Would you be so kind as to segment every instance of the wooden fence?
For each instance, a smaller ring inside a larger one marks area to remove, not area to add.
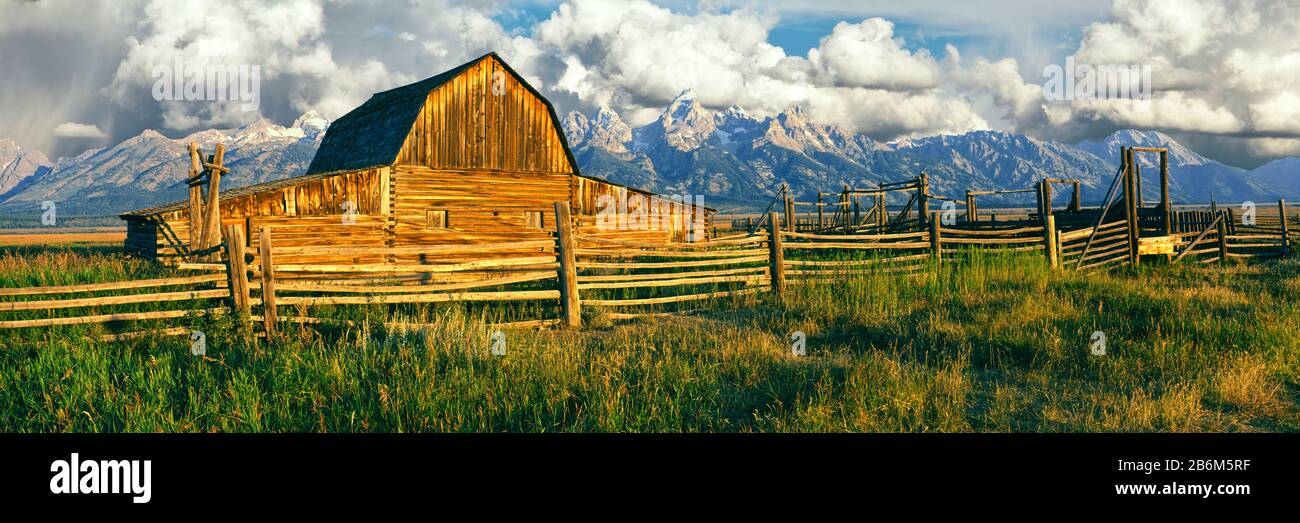
[[[0,302],[0,312],[27,311],[43,311],[51,316],[31,319],[13,319],[0,321],[0,329],[95,324],[117,322],[155,320],[171,320],[194,315],[223,315],[228,309],[218,301],[230,297],[229,289],[220,288],[227,278],[219,273],[192,276],[74,285],[0,289],[0,296],[15,298],[39,298]],[[177,308],[165,307],[161,310],[118,312],[74,316],[59,314],[68,309],[109,307],[136,304],[160,304],[175,304]],[[144,335],[147,330],[102,336],[103,340],[127,339]],[[181,329],[168,329],[174,334],[188,332]],[[41,299],[52,295],[63,295],[57,299]],[[105,292],[128,291],[110,296]],[[261,304],[257,299],[249,304]]]
[[[701,302],[771,292],[781,295],[789,285],[837,282],[856,274],[909,274],[936,264],[952,263],[973,250],[1040,254],[1049,267],[1085,271],[1132,263],[1139,251],[1164,247],[1134,240],[1124,220],[1078,229],[1061,229],[1048,214],[1038,226],[1011,225],[1000,227],[945,226],[937,214],[929,218],[927,230],[887,234],[794,232],[783,227],[780,213],[772,212],[766,221],[766,230],[694,243],[648,242],[576,233],[566,203],[556,203],[557,237],[497,244],[390,246],[378,258],[372,247],[303,246],[275,247],[275,228],[263,226],[246,237],[243,223],[222,226],[224,262],[179,265],[205,274],[167,278],[47,287],[0,289],[0,312],[45,311],[50,317],[0,320],[0,329],[154,320],[173,320],[190,316],[232,315],[249,335],[276,336],[279,323],[353,323],[314,313],[322,308],[340,306],[490,302],[514,304],[544,317],[505,318],[501,326],[581,325],[583,307],[596,308],[612,320],[671,313]],[[1222,214],[1199,230],[1192,229],[1155,239],[1173,245],[1165,251],[1170,261],[1223,262],[1230,259],[1275,256],[1289,253],[1291,232],[1285,213],[1275,225],[1240,226],[1231,234]],[[101,307],[163,303],[179,304],[163,310],[98,313]],[[90,307],[95,314],[67,317],[53,311]],[[102,336],[107,340],[127,339],[148,334],[147,330]],[[186,328],[172,327],[153,332],[183,334]],[[421,327],[417,324],[385,322],[388,327]]]
[[[1087,270],[1116,265],[1123,265],[1131,262],[1131,245],[1129,239],[1128,223],[1122,220],[1102,224],[1097,227],[1090,227],[1069,231],[1061,231],[1058,235],[1059,258],[1063,267],[1072,270]]]

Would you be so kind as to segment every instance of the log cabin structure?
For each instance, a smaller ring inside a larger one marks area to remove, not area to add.
[[[368,101],[331,123],[305,175],[220,192],[219,223],[243,225],[250,245],[255,245],[260,227],[272,226],[277,247],[337,246],[374,248],[368,256],[299,261],[417,263],[428,261],[427,255],[392,254],[392,247],[510,242],[549,238],[555,233],[554,202],[569,202],[576,229],[583,234],[652,242],[707,240],[713,211],[686,200],[667,198],[581,174],[550,102],[493,52],[422,81],[375,94]],[[128,227],[125,251],[159,261],[191,259],[191,204],[183,201],[121,214]]]

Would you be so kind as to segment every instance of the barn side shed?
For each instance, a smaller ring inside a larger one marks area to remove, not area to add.
[[[305,175],[224,191],[220,199],[221,222],[245,225],[251,244],[261,226],[273,226],[276,246],[374,246],[374,254],[366,257],[290,259],[284,261],[355,262],[430,262],[424,255],[393,255],[384,248],[420,245],[495,243],[547,238],[555,232],[553,202],[568,201],[580,233],[649,241],[677,241],[707,239],[712,210],[580,174],[551,104],[493,52],[474,60],[425,80],[377,94],[330,125]],[[128,226],[127,251],[155,259],[185,259],[190,239],[187,201],[124,213]],[[612,222],[596,218],[598,213],[610,209],[634,213],[640,219],[618,220],[618,228],[599,227]]]

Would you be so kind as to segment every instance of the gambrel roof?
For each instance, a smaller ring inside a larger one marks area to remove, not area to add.
[[[393,164],[424,105],[429,94],[478,63],[490,57],[494,59],[547,108],[552,124],[558,130],[563,129],[552,105],[493,51],[480,57],[430,78],[375,94],[367,101],[338,119],[330,125],[306,174],[359,169]],[[577,165],[563,132],[557,132],[571,166],[577,175]]]

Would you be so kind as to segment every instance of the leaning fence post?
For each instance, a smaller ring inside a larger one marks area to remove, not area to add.
[[[779,297],[784,295],[785,285],[784,261],[780,223],[780,216],[775,212],[771,212],[768,225],[769,241],[769,273],[772,291]]]
[[[1279,199],[1278,203],[1279,207],[1282,242],[1282,256],[1288,255],[1290,251],[1289,230],[1288,218],[1286,212],[1286,205],[1284,199]]]
[[[1044,219],[1044,230],[1045,252],[1049,269],[1055,269],[1059,268],[1059,257],[1057,237],[1054,216],[1048,213]]]
[[[246,259],[245,236],[240,224],[229,224],[222,227],[223,239],[226,249],[226,267],[228,284],[233,310],[238,317],[242,327],[247,329],[250,310],[250,301]]]
[[[225,149],[224,144],[216,144],[215,152],[210,163],[216,168],[209,167],[208,190],[208,201],[203,207],[205,213],[203,223],[204,230],[203,235],[205,249],[211,249],[217,245],[216,236],[222,232],[220,200],[220,183],[222,175],[222,167]],[[214,261],[218,255],[215,251],[206,256],[207,260]]]
[[[557,256],[559,263],[558,277],[563,318],[564,324],[570,327],[581,327],[581,319],[580,302],[577,283],[577,275],[574,233],[568,203],[562,201],[554,203],[557,231]]]
[[[275,274],[272,250],[271,227],[267,226],[262,226],[259,231],[259,259],[261,271],[261,283],[262,311],[265,333],[269,339],[275,336],[278,318],[275,293]]]
[[[931,256],[936,263],[942,263],[941,226],[940,220],[930,216],[930,236]]]

